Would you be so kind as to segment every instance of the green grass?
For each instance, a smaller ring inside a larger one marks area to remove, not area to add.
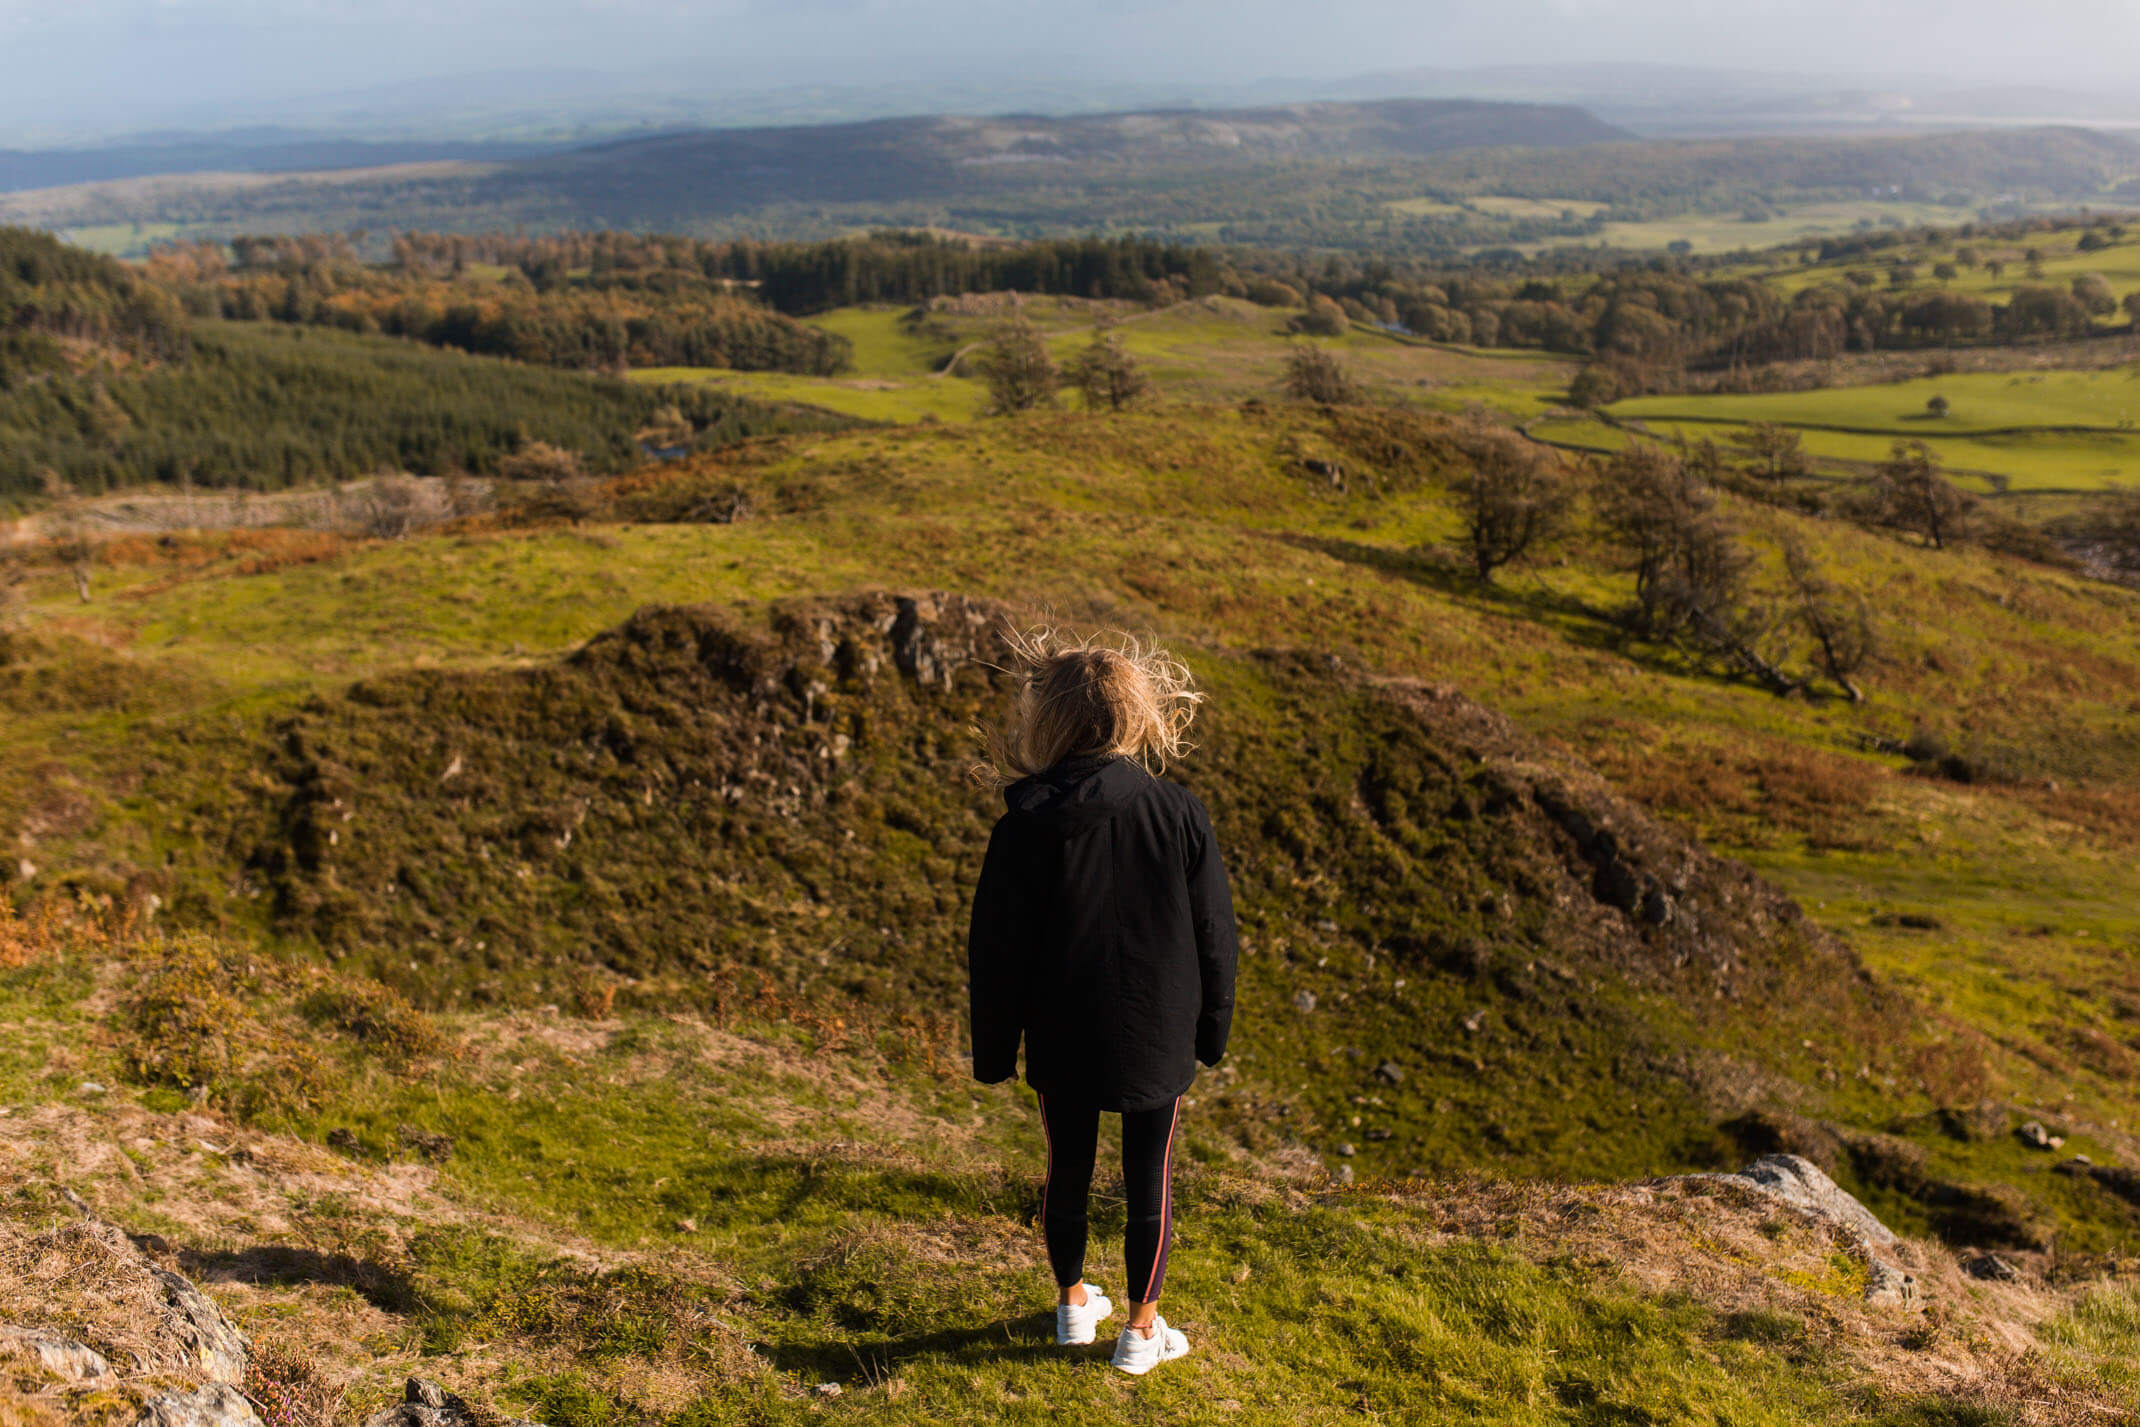
[[[832,378],[678,368],[635,370],[632,379],[649,383],[702,382],[759,400],[805,404],[876,422],[965,421],[982,415],[988,399],[968,360],[947,375],[950,358],[988,340],[1001,317],[940,313],[921,325],[906,320],[911,309],[858,306],[808,319],[854,343],[854,370]],[[1111,332],[1144,367],[1160,402],[1226,402],[1277,396],[1291,342],[1287,322],[1299,313],[1216,297],[1155,309],[1044,298],[1026,298],[1020,307],[1042,332],[1057,363],[1064,363],[1102,331]],[[1536,415],[1561,397],[1579,362],[1549,353],[1435,346],[1363,328],[1323,340],[1366,387],[1385,399],[1456,412],[1473,402],[1523,416]]]
[[[2132,1211],[2011,1140],[1963,1143],[1927,1127],[1934,1111],[1993,1097],[2060,1120],[2100,1163],[2132,1162],[2140,1104],[2121,1029],[2140,998],[2121,951],[2136,938],[2131,710],[2140,698],[2140,596],[1978,551],[1929,552],[1877,534],[1733,503],[1767,563],[1786,528],[1879,612],[1868,703],[1785,699],[1616,634],[1606,615],[1627,593],[1618,557],[1581,526],[1552,559],[1480,587],[1446,553],[1457,526],[1442,428],[1415,414],[1172,404],[1123,418],[1075,414],[776,438],[663,469],[604,523],[360,544],[281,564],[226,536],[133,548],[101,566],[87,607],[56,568],[35,571],[20,615],[39,643],[0,666],[0,689],[56,690],[0,727],[2,834],[38,871],[12,894],[162,898],[165,919],[216,922],[243,945],[306,945],[308,923],[269,910],[286,880],[263,860],[301,762],[350,797],[340,888],[429,884],[437,916],[488,919],[463,945],[421,934],[408,892],[378,897],[345,962],[453,1006],[563,1004],[554,1037],[492,1010],[445,1016],[465,1052],[408,1080],[328,1032],[321,1102],[271,1123],[313,1141],[344,1129],[362,1165],[403,1158],[401,1125],[456,1141],[438,1178],[456,1223],[399,1226],[412,1293],[373,1386],[429,1357],[468,1373],[519,1363],[492,1395],[560,1423],[628,1418],[643,1362],[689,1381],[656,1415],[940,1421],[1086,1415],[1321,1420],[1364,1409],[1420,1421],[1676,1420],[1706,1401],[1744,1422],[1940,1420],[1863,1391],[1818,1331],[1795,1335],[1735,1304],[1660,1294],[1606,1265],[1437,1229],[1435,1196],[1260,1198],[1228,1177],[1293,1145],[1362,1170],[1620,1178],[1735,1159],[1707,1087],[1723,1081],[1858,1134],[1896,1133],[1941,1185],[2013,1187],[2074,1252],[2130,1250]],[[556,660],[649,603],[701,603],[762,625],[770,602],[867,587],[955,591],[1157,631],[1186,651],[1213,696],[1190,768],[1228,831],[1249,942],[1235,1075],[1201,1090],[1176,1290],[1205,1347],[1197,1371],[1135,1387],[1039,1350],[1044,1278],[1023,1225],[1037,1153],[1021,1091],[966,1089],[951,1037],[898,1022],[916,985],[955,1015],[958,890],[987,799],[958,783],[974,691],[926,707],[831,685],[825,703],[880,733],[853,775],[872,800],[838,811],[690,823],[701,799],[609,796],[646,767],[616,753],[640,745],[704,784],[701,743],[761,716],[680,666],[647,688],[558,672]],[[1778,983],[1743,1004],[1657,991],[1602,965],[1559,979],[1542,839],[1493,850],[1480,773],[1456,741],[1335,682],[1323,654],[1370,676],[1451,684],[1601,766],[1644,806],[1751,860],[1857,951],[1906,1017],[1881,1021],[1847,984]],[[29,1104],[119,1064],[110,1043],[80,1036],[88,982],[1,978],[0,1097]],[[755,946],[783,989],[858,1017],[846,1049],[743,1009],[741,1047],[657,1012],[696,1005]],[[1919,778],[1859,745],[1923,725],[1994,753],[2013,781],[1963,788]],[[1528,361],[1358,337],[1347,352],[1515,389]],[[1121,329],[1187,366],[1238,317],[1222,307]],[[755,515],[730,526],[665,522],[703,488],[747,487]],[[1898,1225],[1934,1227],[1936,1203],[1839,1166]],[[517,850],[577,798],[590,820],[568,857]],[[595,977],[629,1010],[593,1043],[570,1012]],[[720,918],[652,890],[682,871],[718,883]],[[668,1342],[759,1346],[756,1357],[666,1358]],[[2116,1325],[2075,1317],[2074,1352],[2104,1352]],[[323,1209],[309,1223],[359,1242],[364,1215]],[[871,961],[894,921],[927,952]],[[678,975],[678,908],[693,928],[697,980]],[[599,975],[555,951],[623,946]],[[478,741],[491,718],[513,721],[508,759]],[[1817,1263],[1790,1270],[1834,1297],[1840,1277]],[[1343,490],[1307,470],[1308,459],[1342,464]]]
[[[448,1055],[396,1070],[360,1041],[319,1038],[333,1072],[321,1102],[254,1128],[214,1131],[250,1168],[226,1173],[183,1135],[145,1139],[125,1168],[81,1167],[68,1180],[109,1213],[182,1242],[257,1342],[301,1355],[366,1412],[421,1373],[477,1400],[567,1427],[624,1421],[965,1423],[1141,1420],[1343,1422],[1369,1412],[1410,1422],[1538,1424],[1717,1419],[1744,1424],[1946,1422],[1924,1400],[1866,1377],[1840,1319],[1884,1338],[1896,1329],[1856,1306],[1864,1270],[1814,1226],[1698,1197],[1647,1203],[1595,1186],[1544,1192],[1470,1181],[1338,1193],[1254,1161],[1193,1119],[1185,1129],[1166,1312],[1195,1338],[1190,1360],[1137,1382],[1049,1341],[1050,1286],[1032,1221],[1043,1152],[1029,1091],[966,1085],[884,1044],[832,1048],[773,1025],[640,1016],[607,1021],[497,1015],[447,1020]],[[2130,1305],[2110,1288],[2077,1297],[2046,1332],[2068,1381],[2092,1394],[2121,1387]],[[0,975],[0,1022],[45,1059],[90,1027],[79,978],[42,964]],[[140,1128],[176,1125],[185,1097],[127,1087],[117,1065],[81,1060],[0,1092],[13,1107],[63,1098],[86,1070],[114,1086],[88,1113]],[[1095,1200],[1092,1282],[1114,1284],[1122,1210],[1104,1169]],[[413,1134],[451,1140],[435,1170],[412,1154]],[[424,1184],[421,1210],[360,1186]]]
[[[1641,222],[1607,222],[1598,237],[1551,241],[1590,245],[1602,240],[1610,246],[1641,251],[1662,250],[1675,243],[1686,242],[1694,253],[1707,254],[1766,248],[1803,239],[1845,235],[1872,227],[1916,227],[1926,225],[1951,225],[1968,217],[1967,211],[1934,204],[1873,200],[1786,204],[1776,216],[1755,223],[1740,214],[1695,214]]]

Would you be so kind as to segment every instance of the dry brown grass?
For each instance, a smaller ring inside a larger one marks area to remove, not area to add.
[[[1808,1341],[1847,1363],[1851,1374],[1894,1397],[1938,1398],[2009,1412],[2016,1422],[2052,1424],[2125,1420],[2130,1406],[2101,1390],[2076,1388],[2057,1373],[2036,1340],[2039,1327],[2072,1304],[2072,1295],[2031,1282],[1981,1282],[1964,1274],[1954,1253],[1932,1242],[1905,1239],[1897,1256],[1915,1282],[1915,1301],[1898,1307],[1867,1304],[1864,1249],[1839,1227],[1749,1189],[1715,1181],[1665,1180],[1645,1183],[1573,1186],[1504,1181],[1406,1185],[1357,1191],[1421,1209],[1417,1228],[1407,1236],[1423,1248],[1459,1241],[1494,1242],[1536,1261],[1571,1265],[1619,1277],[1643,1294],[1687,1293],[1730,1323],[1777,1320],[1801,1325]]]
[[[1620,789],[1659,814],[1707,832],[1724,832],[1736,845],[1758,845],[1780,832],[1804,838],[1811,847],[1861,849],[1878,844],[1876,795],[1891,776],[1883,766],[1776,740],[1751,738],[1736,747],[1663,746],[1649,742],[1601,744],[1585,752]]]

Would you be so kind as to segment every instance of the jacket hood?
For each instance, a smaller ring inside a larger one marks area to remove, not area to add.
[[[1131,759],[1111,755],[1077,755],[1005,788],[1007,810],[1033,828],[1050,830],[1066,839],[1111,819],[1132,802],[1152,780],[1151,775]]]

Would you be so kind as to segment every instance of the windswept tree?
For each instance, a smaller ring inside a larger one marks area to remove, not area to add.
[[[989,396],[987,415],[1005,415],[1053,405],[1059,383],[1059,372],[1041,335],[1022,314],[999,327],[978,359]]]
[[[1280,389],[1291,399],[1325,405],[1348,404],[1359,400],[1360,391],[1347,370],[1330,351],[1317,344],[1304,342],[1293,344],[1288,353]]]
[[[1593,493],[1600,522],[1629,555],[1635,579],[1635,602],[1628,614],[1629,627],[1643,637],[1691,643],[1700,648],[1723,652],[1736,643],[1745,612],[1748,557],[1740,547],[1736,531],[1717,508],[1716,494],[1666,448],[1640,442],[1610,456],[1601,467]]]
[[[1862,702],[1864,695],[1854,678],[1875,651],[1875,639],[1870,605],[1859,593],[1843,590],[1828,579],[1802,540],[1786,535],[1782,545],[1787,586],[1793,602],[1796,621],[1811,640],[1820,670],[1853,702]]]
[[[1727,436],[1729,443],[1746,455],[1752,473],[1772,482],[1809,475],[1812,468],[1801,434],[1794,429],[1773,423],[1761,422]]]
[[[1150,383],[1140,366],[1114,333],[1097,336],[1066,364],[1066,376],[1080,394],[1085,409],[1119,411],[1136,403],[1149,393]]]
[[[1873,488],[1875,508],[1883,522],[1915,533],[1930,547],[1941,550],[1960,536],[1973,502],[1969,495],[1947,480],[1932,449],[1921,441],[1895,442],[1889,460],[1879,465]]]
[[[1462,539],[1478,579],[1490,583],[1496,570],[1521,559],[1562,530],[1572,502],[1572,488],[1556,457],[1507,430],[1479,429],[1467,435],[1462,444],[1471,469],[1455,488],[1464,527]]]

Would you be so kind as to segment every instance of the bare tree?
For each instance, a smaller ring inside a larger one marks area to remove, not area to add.
[[[500,462],[501,477],[533,487],[521,494],[516,504],[520,514],[537,518],[563,518],[576,525],[595,513],[601,503],[601,483],[585,473],[577,453],[545,442],[532,441]]]
[[[1727,441],[1744,453],[1750,462],[1753,473],[1771,481],[1778,481],[1810,474],[1812,468],[1800,432],[1778,424],[1761,422],[1727,436]]]
[[[1089,345],[1068,362],[1065,374],[1080,393],[1085,409],[1119,411],[1136,403],[1149,393],[1150,384],[1139,364],[1122,345],[1118,335],[1096,335]]]
[[[96,554],[96,547],[85,524],[78,518],[70,516],[57,524],[52,548],[53,556],[71,575],[80,602],[86,604],[92,600],[92,571]]]
[[[0,628],[4,628],[10,621],[14,609],[25,597],[24,593],[28,572],[20,560],[0,554]]]
[[[414,478],[404,473],[380,471],[347,497],[342,523],[349,532],[362,537],[391,540],[405,537],[421,522],[422,513],[421,491]]]
[[[1787,586],[1794,602],[1797,621],[1812,640],[1821,669],[1854,703],[1865,698],[1854,677],[1874,653],[1875,640],[1870,606],[1861,595],[1843,590],[1827,579],[1804,542],[1787,534],[1782,544]]]
[[[1043,338],[1022,314],[1000,326],[977,360],[989,393],[988,415],[1005,415],[1053,405],[1059,383],[1059,374]]]
[[[1359,399],[1360,391],[1350,374],[1329,350],[1314,343],[1295,343],[1288,352],[1281,388],[1290,399],[1325,405],[1349,404]]]
[[[1936,456],[1923,441],[1895,442],[1890,459],[1877,469],[1873,491],[1876,510],[1886,523],[1917,533],[1930,547],[1942,549],[1959,536],[1974,501],[1943,476]]]
[[[1630,555],[1637,588],[1626,620],[1636,634],[1676,645],[1705,660],[1719,660],[1753,674],[1776,693],[1798,687],[1760,648],[1775,624],[1752,600],[1748,577],[1752,562],[1731,522],[1717,509],[1716,493],[1669,450],[1643,442],[1613,454],[1600,469],[1593,496],[1600,522]]]
[[[1511,431],[1483,429],[1468,433],[1463,443],[1471,471],[1455,485],[1458,506],[1464,521],[1463,541],[1479,581],[1491,583],[1495,570],[1516,561],[1558,533],[1564,525],[1572,502],[1572,489],[1557,460]]]

